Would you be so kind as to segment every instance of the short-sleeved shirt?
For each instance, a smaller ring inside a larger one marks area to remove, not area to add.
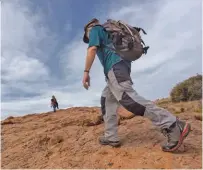
[[[115,64],[123,60],[121,57],[112,50],[108,48],[105,47],[107,44],[108,46],[112,44],[112,41],[109,39],[108,32],[105,31],[103,27],[99,26],[96,26],[92,28],[89,35],[89,47],[93,46],[97,46],[98,47],[97,51],[97,55],[104,69],[104,73],[107,77],[107,75],[109,71],[112,67]],[[125,61],[125,62],[130,69],[131,67],[131,62]]]

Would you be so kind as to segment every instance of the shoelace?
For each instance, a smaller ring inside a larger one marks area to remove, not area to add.
[[[165,137],[167,137],[168,140],[166,141],[170,142],[171,140],[171,133],[169,132],[172,132],[168,129],[164,129],[161,131]]]

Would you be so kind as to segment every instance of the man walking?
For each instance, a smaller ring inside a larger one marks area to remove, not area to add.
[[[57,100],[54,95],[53,95],[51,99],[51,107],[53,107],[53,111],[56,112],[56,108],[59,109]]]
[[[96,55],[97,55],[104,69],[104,75],[105,75],[107,84],[102,93],[101,98],[101,106],[102,114],[104,119],[105,127],[105,132],[103,137],[102,135],[99,139],[100,144],[105,145],[110,145],[114,147],[117,147],[121,145],[118,135],[117,113],[116,112],[120,103],[125,109],[139,116],[143,116],[151,120],[154,125],[160,128],[164,135],[166,135],[168,139],[168,142],[162,146],[162,150],[167,152],[171,152],[177,150],[181,145],[183,141],[189,133],[191,128],[190,124],[187,123],[178,119],[172,114],[168,111],[155,105],[154,103],[140,96],[132,87],[133,83],[130,76],[131,70],[131,62],[126,60],[125,60],[111,49],[106,47],[108,45],[112,43],[109,37],[109,33],[100,25],[98,20],[94,18],[87,24],[86,24],[84,29],[85,31],[83,41],[88,44],[86,60],[83,79],[83,84],[84,88],[88,89],[90,85],[90,77],[89,73],[94,60]]]

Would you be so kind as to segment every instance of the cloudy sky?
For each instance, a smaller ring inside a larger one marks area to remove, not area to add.
[[[88,91],[83,88],[82,83],[82,79],[87,45],[82,42],[83,30],[84,24],[93,17],[97,17],[102,22],[109,18],[120,19],[125,21],[132,25],[142,27],[146,30],[147,34],[142,36],[145,42],[150,48],[147,55],[137,61],[132,63],[132,76],[134,83],[134,87],[138,93],[148,99],[153,100],[160,98],[167,97],[172,87],[177,83],[197,73],[201,73],[202,67],[201,40],[202,36],[201,11],[201,0],[125,0],[119,0],[115,2],[108,0],[88,0],[84,1],[80,0],[1,0],[1,98],[1,116],[3,119],[9,116],[13,116],[50,111],[50,96],[55,95],[58,99],[60,108],[65,108],[75,106],[99,106],[100,95],[105,85],[103,70],[97,57],[91,71],[91,87]]]

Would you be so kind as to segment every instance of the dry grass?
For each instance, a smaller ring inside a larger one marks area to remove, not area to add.
[[[193,101],[187,102],[182,102],[174,103],[170,101],[172,100],[168,99],[160,99],[162,100],[157,100],[156,103],[157,105],[166,109],[168,109],[172,111],[173,112],[181,113],[184,112],[189,112],[202,113],[202,100]]]

